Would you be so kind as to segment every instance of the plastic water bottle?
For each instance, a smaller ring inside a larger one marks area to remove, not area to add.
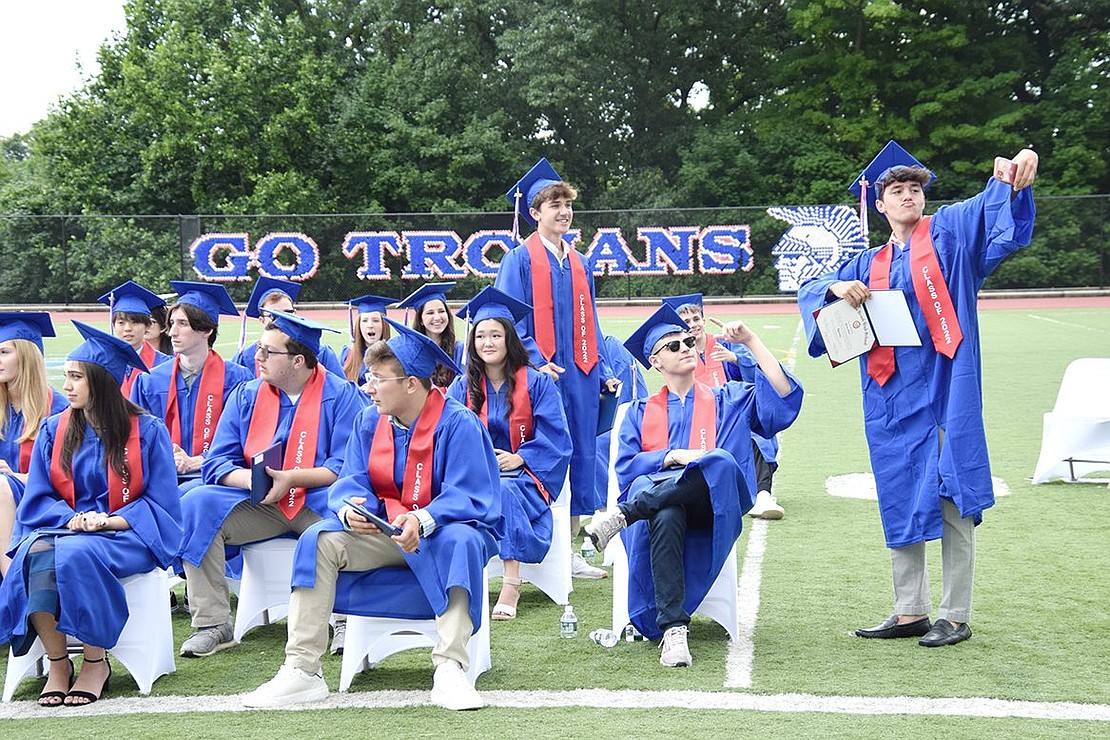
[[[597,629],[590,632],[589,638],[596,644],[604,648],[612,648],[619,642],[619,635],[615,632],[609,629]]]
[[[587,534],[583,539],[580,553],[582,558],[587,562],[592,564],[597,553],[597,551],[594,546],[592,538]]]
[[[627,642],[634,642],[637,638],[642,636],[635,627],[635,626],[630,623],[624,628],[624,637]]]
[[[572,604],[566,604],[560,623],[560,635],[564,638],[576,638],[578,630],[578,619],[573,610]]]

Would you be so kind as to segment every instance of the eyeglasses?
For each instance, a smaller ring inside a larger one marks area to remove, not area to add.
[[[390,381],[403,380],[409,376],[383,377],[371,374],[370,374],[366,376],[365,382],[367,386],[376,386],[385,381]]]
[[[265,361],[272,355],[284,355],[288,356],[298,354],[291,351],[284,351],[269,349],[260,343],[256,343],[256,357],[260,360]]]
[[[259,310],[259,317],[265,321],[273,320],[276,317],[270,311],[266,310]],[[295,308],[291,308],[288,310],[283,312],[283,313],[295,315],[297,312]]]
[[[693,348],[696,343],[696,338],[689,336],[681,340],[673,340],[664,344],[651,354],[652,356],[665,349],[673,353],[679,352],[681,347]]]

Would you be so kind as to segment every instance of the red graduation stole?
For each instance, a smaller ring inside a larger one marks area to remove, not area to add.
[[[221,357],[210,348],[199,380],[199,397],[198,412],[203,407],[203,413],[194,416],[191,451],[195,455],[206,453],[211,446],[215,428],[223,410],[223,393],[225,374],[225,366]],[[181,447],[182,435],[177,388],[177,380],[180,363],[180,355],[174,358],[171,372],[165,420],[173,443]]]
[[[109,502],[109,513],[113,513],[141,495],[143,484],[143,474],[141,456],[139,430],[139,417],[131,414],[129,436],[124,448],[124,465],[129,474],[123,478],[111,466],[107,466]],[[50,478],[52,487],[71,508],[75,508],[75,492],[73,478],[64,473],[61,462],[63,442],[70,418],[72,409],[68,408],[61,413],[51,455]]]
[[[295,411],[289,437],[286,442],[283,460],[283,470],[300,469],[314,466],[321,419],[321,405],[324,386],[325,372],[321,366],[317,366],[303,389]],[[243,450],[246,461],[249,466],[253,455],[271,445],[277,428],[280,403],[280,391],[264,380],[260,386],[258,396],[253,409]],[[296,517],[304,506],[306,490],[302,485],[290,489],[287,496],[276,504],[284,516],[290,521]]]
[[[688,448],[706,451],[716,448],[716,422],[715,399],[712,391],[707,385],[695,381],[693,415]],[[643,451],[652,451],[670,448],[668,426],[668,388],[664,385],[661,390],[647,401],[642,419],[641,442]]]
[[[703,358],[699,356],[699,362],[695,371],[695,379],[711,387],[720,387],[728,380],[722,361],[710,358],[717,342],[715,335],[706,333],[706,344]]]
[[[534,338],[543,356],[549,361],[554,357],[556,349],[553,296],[550,265],[547,256],[548,251],[537,232],[533,232],[524,243],[530,256],[532,283],[532,299],[534,310]],[[575,347],[575,364],[584,373],[589,373],[598,361],[598,352],[593,300],[590,294],[589,285],[581,255],[574,249],[567,247],[567,254],[571,271],[571,283],[574,303],[571,307],[574,318],[573,330]]]
[[[403,481],[404,494],[398,490],[393,476],[395,455],[392,425],[388,416],[380,416],[371,445],[368,460],[368,472],[373,491],[384,503],[388,519],[391,523],[401,514],[424,508],[430,503],[432,496],[431,476],[434,448],[434,431],[442,415],[446,399],[441,389],[433,387],[416,422],[410,439]]]
[[[911,235],[910,245],[911,274],[915,295],[921,308],[936,351],[952,359],[962,339],[962,331],[937,258],[929,229],[932,216],[921,218]],[[889,380],[895,370],[894,347],[875,347],[867,354],[868,374],[882,386]],[[889,275],[894,246],[889,242],[874,256],[871,268],[869,287],[873,289],[889,289]]]
[[[140,358],[146,366],[148,370],[154,367],[156,356],[156,350],[148,341],[144,340],[143,345],[139,352]],[[130,397],[132,387],[140,371],[136,368],[128,368],[125,374],[125,378],[121,384],[121,392],[126,399]]]
[[[522,366],[514,372],[515,382],[512,397],[512,410],[508,419],[511,452],[516,453],[520,446],[534,437],[533,420],[534,420],[528,386],[527,366]],[[540,479],[525,466],[524,470],[535,483],[546,503],[550,504],[550,496]],[[488,429],[488,396],[478,413],[480,420]],[[486,379],[484,375],[481,380],[484,388]]]

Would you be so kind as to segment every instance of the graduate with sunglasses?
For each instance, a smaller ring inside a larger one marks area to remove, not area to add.
[[[692,662],[687,639],[690,618],[716,578],[741,531],[743,514],[752,507],[754,480],[751,432],[769,437],[791,425],[800,410],[803,392],[796,379],[785,371],[754,332],[739,321],[724,325],[723,338],[746,345],[759,362],[754,383],[731,381],[713,389],[695,379],[698,363],[695,338],[673,308],[664,304],[624,343],[645,367],[658,369],[666,385],[650,398],[633,401],[620,428],[615,470],[621,493],[616,509],[591,522],[585,529],[600,551],[620,532],[628,555],[629,577],[628,603],[630,620],[642,634],[660,641],[662,666],[689,666]]]

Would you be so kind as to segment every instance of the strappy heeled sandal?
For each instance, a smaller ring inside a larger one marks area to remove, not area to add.
[[[38,705],[44,707],[55,707],[62,706],[69,691],[56,691],[43,691],[38,698]],[[69,665],[69,688],[73,686],[75,670],[72,659],[67,654],[57,658],[46,656],[50,662],[58,662],[64,660],[68,661]],[[47,701],[45,700],[56,700],[58,701]]]
[[[505,586],[512,586],[516,587],[517,593],[517,599],[519,599],[519,593],[522,582],[521,578],[504,576],[502,580],[502,592],[497,603],[494,607],[491,614],[491,619],[498,621],[507,621],[515,619],[517,608],[515,604],[502,603],[501,599],[504,595],[504,590]]]
[[[98,693],[95,695],[89,692],[81,690],[72,690],[66,695],[64,705],[77,707],[82,706],[86,706],[99,700],[103,694],[108,688],[111,676],[111,667],[110,662],[107,663],[108,673]],[[96,663],[105,662],[109,659],[106,652],[101,659],[83,659],[83,666],[90,663]],[[69,698],[76,698],[86,700],[78,703],[70,702]]]

